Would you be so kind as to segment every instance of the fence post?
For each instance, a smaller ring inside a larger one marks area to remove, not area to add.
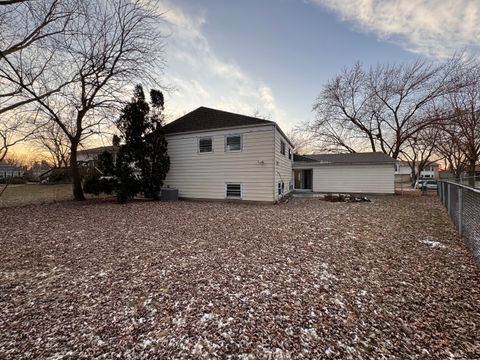
[[[461,237],[463,234],[463,202],[464,204],[463,194],[464,192],[462,187],[459,187],[458,190],[458,223],[459,233]]]
[[[451,216],[451,203],[450,199],[451,189],[451,185],[449,182],[447,185],[447,210],[449,215]]]
[[[445,182],[443,185],[443,203],[446,208],[447,206],[447,185]]]

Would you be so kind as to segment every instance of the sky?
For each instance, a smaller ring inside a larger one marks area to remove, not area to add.
[[[165,21],[166,42],[163,81],[170,90],[165,98],[169,118],[173,119],[200,106],[206,106],[249,115],[256,112],[275,121],[287,132],[301,122],[313,119],[312,106],[323,85],[343,68],[348,67],[359,61],[367,66],[385,63],[412,61],[419,57],[440,61],[458,51],[478,51],[480,42],[480,1],[475,0],[243,0],[163,0],[161,6]]]
[[[167,122],[201,106],[205,106],[250,115],[257,114],[277,122],[285,132],[304,122],[314,119],[312,106],[323,85],[343,69],[359,62],[367,66],[383,63],[408,62],[420,57],[439,62],[459,51],[477,53],[480,49],[480,0],[158,0],[158,12],[163,13],[163,20],[159,25],[165,34],[164,43],[165,69],[159,69],[165,92]],[[110,139],[101,139],[102,143]]]

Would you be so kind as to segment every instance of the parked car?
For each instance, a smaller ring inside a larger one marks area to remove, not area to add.
[[[414,186],[415,189],[421,189],[421,187],[424,181],[427,181],[424,179],[417,179]]]
[[[432,190],[432,191],[435,190],[435,192],[438,188],[438,185],[436,180],[422,179],[418,180],[417,180],[415,184],[415,188],[421,190],[425,183],[426,189],[427,191]]]

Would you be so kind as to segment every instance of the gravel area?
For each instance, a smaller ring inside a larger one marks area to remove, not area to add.
[[[334,358],[480,358],[480,272],[436,197],[409,195],[374,197],[372,203],[331,203],[316,199],[295,199],[281,205],[259,205],[206,202],[155,203],[143,201],[122,205],[107,201],[69,202],[0,209],[0,359],[151,358],[241,358],[245,359]]]

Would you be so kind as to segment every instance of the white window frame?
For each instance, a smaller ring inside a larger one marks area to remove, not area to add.
[[[243,149],[243,138],[242,134],[229,134],[224,136],[224,148],[225,152],[234,152],[232,153],[241,152]],[[240,149],[238,150],[230,150],[228,149],[227,140],[230,137],[239,137],[240,139]]]
[[[236,199],[240,200],[243,199],[243,184],[240,182],[226,182],[225,185],[225,189],[224,196],[225,194],[225,199]],[[228,196],[227,193],[227,189],[228,185],[240,185],[240,197],[236,197]]]
[[[288,151],[288,159],[291,160],[292,160],[293,156],[293,152],[291,148],[289,146]]]
[[[281,139],[280,146],[280,154],[284,156],[286,156],[286,143],[282,140]]]
[[[205,136],[201,137],[198,137],[197,140],[197,153],[200,154],[210,154],[214,152],[213,145],[213,137],[211,136]],[[203,140],[207,140],[205,139],[210,139],[211,141],[211,151],[200,151],[200,141]]]

